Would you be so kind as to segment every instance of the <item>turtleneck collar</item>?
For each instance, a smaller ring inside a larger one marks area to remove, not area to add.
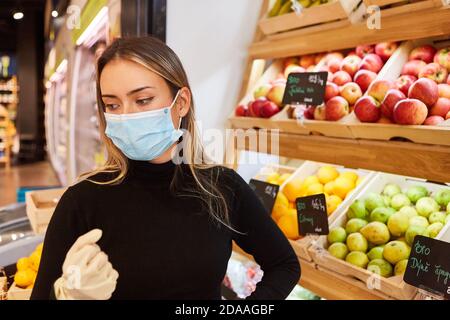
[[[171,159],[167,162],[158,164],[152,163],[148,161],[140,161],[136,160],[128,159],[129,167],[129,176],[140,179],[144,179],[165,181],[170,182],[175,170],[176,165]]]

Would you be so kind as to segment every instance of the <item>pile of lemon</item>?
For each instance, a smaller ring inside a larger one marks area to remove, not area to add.
[[[41,242],[36,248],[32,254],[28,257],[23,257],[18,260],[16,265],[17,271],[14,277],[14,281],[17,286],[24,289],[32,289],[36,279],[42,253],[43,245]]]
[[[326,198],[328,216],[332,214],[352,190],[361,183],[362,179],[355,171],[346,171],[340,172],[333,166],[326,165],[319,168],[315,175],[308,176],[304,179],[299,177],[294,178],[287,182],[277,196],[272,212],[272,217],[276,222],[279,227],[287,237],[292,240],[296,240],[300,238],[298,231],[297,212],[295,206],[295,202],[296,198],[301,197],[324,193]]]

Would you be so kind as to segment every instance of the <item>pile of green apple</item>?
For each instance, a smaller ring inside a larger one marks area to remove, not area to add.
[[[443,188],[431,194],[423,185],[415,185],[408,188],[403,192],[397,184],[389,183],[384,188],[381,194],[371,192],[363,199],[354,201],[347,213],[348,220],[345,227],[332,228],[328,236],[329,245],[328,250],[330,254],[337,258],[385,277],[403,274],[406,268],[412,244],[416,235],[421,235],[433,238],[437,236],[446,223],[450,222],[450,188]]]

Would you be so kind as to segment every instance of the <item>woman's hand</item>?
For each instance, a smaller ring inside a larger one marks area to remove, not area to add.
[[[71,247],[66,256],[63,266],[63,274],[54,284],[55,297],[59,300],[105,300],[110,298],[116,287],[117,281],[119,274],[108,260],[108,256],[103,252],[97,244],[102,235],[102,230],[98,229],[94,229],[89,232],[79,237]]]

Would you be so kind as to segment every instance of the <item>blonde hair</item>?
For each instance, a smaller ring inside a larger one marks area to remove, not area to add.
[[[108,156],[104,166],[90,172],[81,175],[79,179],[86,179],[97,184],[120,184],[126,176],[129,168],[127,158],[113,143],[105,134],[106,124],[104,113],[105,107],[101,97],[100,76],[104,67],[111,61],[117,59],[124,59],[138,63],[165,79],[171,90],[173,97],[180,88],[186,87],[191,92],[187,76],[181,62],[176,54],[164,43],[156,38],[148,36],[144,37],[130,37],[117,39],[102,53],[97,62],[97,92],[98,114],[101,138],[107,150]],[[195,111],[193,98],[191,96],[191,105],[187,114],[182,118],[181,129],[185,129],[191,138],[183,140],[183,157],[195,182],[194,187],[183,188],[183,179],[187,175],[183,170],[183,166],[177,165],[174,176],[170,184],[170,189],[180,196],[192,196],[202,201],[213,220],[233,230],[230,223],[228,204],[222,191],[217,187],[220,170],[214,170],[215,165],[206,158],[195,123]],[[99,173],[119,173],[112,179],[105,182],[95,181],[90,178]]]

